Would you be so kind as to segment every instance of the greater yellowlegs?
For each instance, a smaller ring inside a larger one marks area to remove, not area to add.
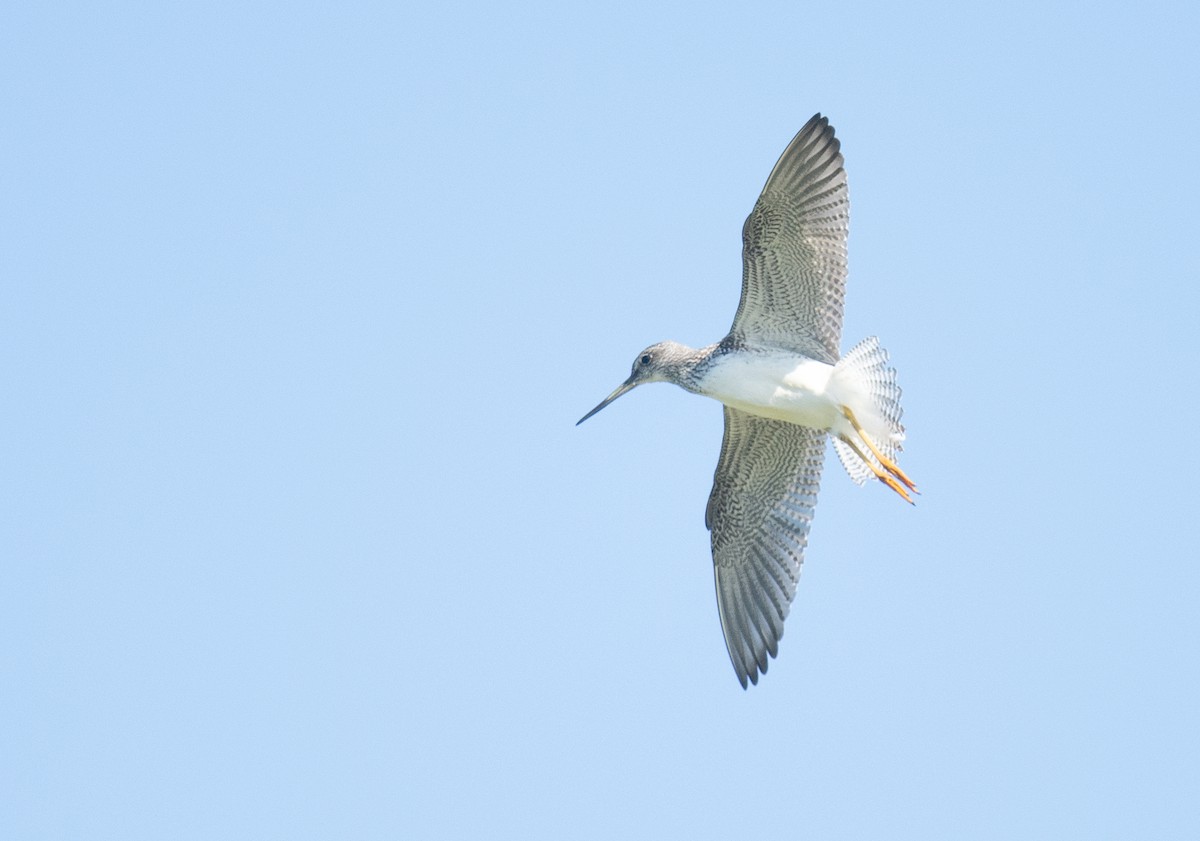
[[[817,114],[797,133],[776,164],[743,228],[743,282],[740,302],[729,334],[718,343],[697,350],[671,341],[651,345],[636,356],[629,378],[577,423],[584,421],[639,384],[667,381],[724,403],[724,438],[705,517],[711,536],[719,615],[729,655],[743,689],[768,670],[768,655],[775,657],[795,590],[816,502],[827,432],[850,478],[860,485],[873,475],[911,504],[916,487],[894,461],[904,439],[900,393],[887,353],[873,336],[839,357],[847,258],[849,191],[839,143],[827,118]]]

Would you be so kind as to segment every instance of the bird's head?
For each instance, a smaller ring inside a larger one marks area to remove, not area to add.
[[[671,341],[665,341],[650,346],[641,351],[634,360],[630,376],[607,397],[578,421],[577,426],[632,389],[642,384],[656,382],[674,382],[683,385],[683,373],[687,362],[695,356],[696,351],[682,344]]]

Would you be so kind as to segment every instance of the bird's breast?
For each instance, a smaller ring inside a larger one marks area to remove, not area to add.
[[[831,427],[839,416],[838,407],[826,392],[833,369],[831,365],[798,355],[781,353],[735,352],[716,360],[701,382],[701,392],[727,405],[757,415],[822,429]]]

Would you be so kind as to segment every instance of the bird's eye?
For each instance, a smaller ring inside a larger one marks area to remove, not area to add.
[[[649,365],[651,361],[651,356],[648,354],[643,354],[640,359],[640,363],[643,365]]]

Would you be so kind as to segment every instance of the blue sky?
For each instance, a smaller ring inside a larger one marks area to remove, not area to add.
[[[1200,87],[1196,4],[700,4],[474,5],[119,4],[7,8],[0,16],[0,582],[0,836],[7,838],[727,838],[739,832],[798,838],[1188,837],[1200,834],[1200,715],[1196,455]],[[828,114],[842,139],[853,200],[845,345],[879,334],[901,374],[909,439],[903,464],[925,493],[913,509],[879,486],[854,487],[829,455],[806,564],[779,657],[759,685],[743,693],[727,660],[717,619],[703,511],[722,433],[719,406],[665,386],[640,389],[577,429],[572,424],[625,377],[635,352],[656,340],[710,343],[726,332],[738,299],[740,227],[779,152],[812,112]]]

